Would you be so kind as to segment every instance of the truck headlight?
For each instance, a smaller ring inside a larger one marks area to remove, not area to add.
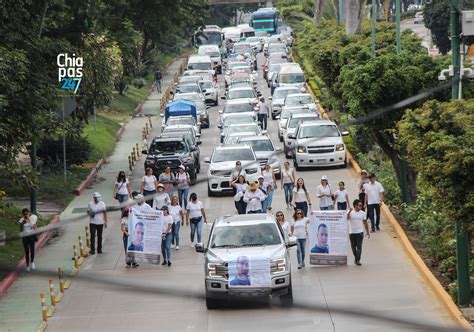
[[[286,271],[286,259],[284,258],[279,258],[281,259],[273,260],[272,259],[271,265],[276,264],[276,269],[277,270],[273,271],[273,274],[284,272]]]
[[[337,144],[335,150],[338,151],[344,151],[344,144]]]
[[[254,174],[258,172],[258,168],[247,168],[249,169],[245,169],[245,172],[248,174]]]
[[[302,146],[300,146],[297,148],[297,152],[300,153],[306,153],[306,147]]]
[[[212,263],[208,263],[207,266],[207,273],[209,277],[215,277],[217,276],[216,271],[216,265],[218,264]]]

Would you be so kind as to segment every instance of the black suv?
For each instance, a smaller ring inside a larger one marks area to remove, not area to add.
[[[149,167],[153,170],[153,174],[158,177],[166,167],[170,167],[172,172],[177,173],[179,165],[184,165],[191,179],[191,184],[195,184],[197,178],[194,155],[193,153],[196,148],[189,145],[184,137],[170,137],[162,138],[158,137],[153,139],[148,150],[143,152],[148,154],[144,164],[145,169]]]

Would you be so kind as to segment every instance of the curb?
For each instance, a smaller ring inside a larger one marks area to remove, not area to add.
[[[451,297],[433,274],[426,265],[420,256],[414,248],[408,237],[390,210],[387,205],[383,204],[381,209],[383,215],[394,229],[401,243],[404,250],[421,275],[427,282],[429,286],[443,305],[445,306],[450,315],[462,328],[473,329],[472,325],[464,316]],[[350,163],[352,169],[357,175],[361,172],[361,167],[353,157],[351,153],[346,149],[347,162]],[[323,117],[327,119],[331,119],[328,114],[319,103],[317,103],[318,111],[320,111]],[[306,83],[306,87],[314,99],[317,99],[310,85]],[[292,56],[293,62],[294,60],[293,54]]]
[[[20,276],[20,272],[26,268],[26,262],[25,257],[22,257],[18,263],[17,267],[16,267],[15,271],[10,272],[0,283],[0,298],[2,298],[10,287],[11,287],[16,280]],[[45,244],[49,239],[53,233],[53,231],[46,231],[39,235],[38,240],[35,245],[35,252],[39,252],[40,250]],[[53,224],[59,222],[59,215],[54,215],[51,220],[49,224]]]
[[[125,125],[122,125],[119,129],[116,134],[116,141],[119,141],[122,135],[125,130]]]
[[[98,171],[103,164],[105,163],[105,159],[101,158],[97,163],[95,167],[94,167],[86,178],[86,179],[82,181],[80,185],[73,190],[73,194],[77,196],[80,196],[81,194],[90,183],[94,180],[98,173]]]

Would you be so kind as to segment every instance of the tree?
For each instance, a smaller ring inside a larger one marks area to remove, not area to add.
[[[345,11],[344,16],[345,14],[346,32],[348,34],[355,34],[359,33],[364,15],[365,7],[366,0],[347,0],[347,4],[348,5],[344,6]]]
[[[427,28],[431,31],[432,35],[433,42],[438,48],[441,54],[446,54],[450,51],[451,47],[451,42],[449,38],[450,16],[450,11],[451,7],[449,1],[432,0],[426,2],[423,9],[424,23]]]

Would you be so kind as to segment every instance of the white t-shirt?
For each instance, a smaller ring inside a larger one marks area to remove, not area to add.
[[[125,182],[120,182],[116,181],[115,185],[117,186],[117,194],[122,195],[126,195],[128,196],[129,194],[127,186],[129,183],[128,179],[125,179]]]
[[[366,202],[369,204],[379,204],[381,200],[380,199],[380,193],[384,192],[384,189],[382,185],[377,181],[376,180],[373,184],[371,183],[370,182],[364,185],[365,192],[367,196],[368,201]]]
[[[247,176],[246,172],[244,168],[242,168],[239,170],[238,170],[234,168],[234,169],[231,174],[231,180],[233,180],[235,179],[240,175],[244,176],[245,179]]]
[[[332,188],[328,185],[326,186],[320,185],[317,187],[317,191],[316,194],[319,198],[320,200],[320,205],[321,209],[323,207],[332,206],[331,189]],[[319,197],[320,195],[330,195],[328,196],[323,196]]]
[[[264,183],[268,184],[272,184],[273,186],[273,174],[272,170],[266,171],[267,170],[263,170],[261,173],[264,178]]]
[[[286,170],[284,167],[282,170],[283,183],[294,183],[293,170],[294,172],[293,168],[289,168],[289,170]]]
[[[247,191],[248,187],[249,187],[247,183],[239,184],[241,183],[235,183],[236,193],[241,192],[245,193]]]
[[[171,233],[172,230],[171,230],[168,232],[166,232],[168,228],[169,225],[174,223],[173,219],[174,218],[170,215],[166,216],[163,216],[163,233]]]
[[[196,201],[196,203],[189,201],[187,207],[188,212],[189,210],[189,218],[198,218],[203,216],[201,210],[204,206],[202,202],[200,201]]]
[[[259,105],[259,112],[257,113],[262,114],[268,114],[269,112],[269,107],[267,102],[260,102]]]
[[[132,209],[137,213],[142,213],[152,209],[150,205],[144,202],[142,205],[140,205],[136,204],[132,206]]]
[[[25,222],[24,218],[22,218],[19,220],[19,224],[22,225],[22,231],[27,232],[27,231],[31,231],[33,229],[33,225],[35,225],[36,224],[38,219],[36,215],[30,215],[29,220],[30,218],[30,222],[28,223],[23,223]]]
[[[104,224],[104,213],[106,209],[106,205],[103,201],[99,201],[97,204],[93,201],[89,202],[87,210],[91,212],[94,212],[94,217],[90,216],[90,222],[91,224],[102,225]]]
[[[156,189],[155,185],[155,181],[157,181],[156,177],[153,175],[150,176],[146,175],[142,178],[142,182],[144,182],[144,190],[149,191],[155,191]]]
[[[262,210],[262,202],[268,197],[260,190],[258,189],[253,192],[251,190],[247,190],[244,195],[244,199],[242,200],[247,203],[246,212]]]
[[[305,217],[296,221],[293,219],[291,223],[291,226],[293,226],[293,235],[299,239],[306,239],[306,229],[308,221],[308,218]]]
[[[354,210],[350,213],[350,216],[348,220],[349,226],[349,233],[352,234],[364,233],[363,221],[367,219],[366,213],[362,210],[361,210],[357,212]]]
[[[189,179],[189,174],[186,172],[182,173],[182,174],[178,172],[176,175],[176,179],[178,182],[177,188],[180,189],[184,189],[189,188],[189,185],[187,181]]]
[[[341,203],[348,201],[346,199],[348,193],[346,189],[342,190],[342,191],[338,189],[334,194],[336,199],[336,202]]]
[[[174,205],[168,205],[169,213],[173,218],[173,220],[175,223],[179,223],[181,221],[181,217],[180,213],[182,210],[181,206],[177,205],[173,206]]]
[[[127,217],[123,217],[121,220],[121,225],[125,225],[125,229],[128,233],[128,225],[129,221]]]
[[[284,233],[284,234],[288,234],[289,236],[290,232],[290,226],[289,222],[285,220],[283,224],[280,224]]]
[[[166,205],[167,206],[171,204],[171,201],[168,194],[164,191],[161,192],[156,195],[155,196],[153,200],[153,208],[156,209],[160,209],[164,206]]]
[[[364,193],[364,185],[368,183],[369,183],[369,179],[368,178],[364,179],[360,178],[357,183],[357,188],[358,186],[359,193]]]
[[[303,202],[307,202],[306,192],[301,188],[298,191],[296,186],[295,188],[294,186],[293,191],[295,194],[296,192],[295,198],[295,202],[301,203]]]

